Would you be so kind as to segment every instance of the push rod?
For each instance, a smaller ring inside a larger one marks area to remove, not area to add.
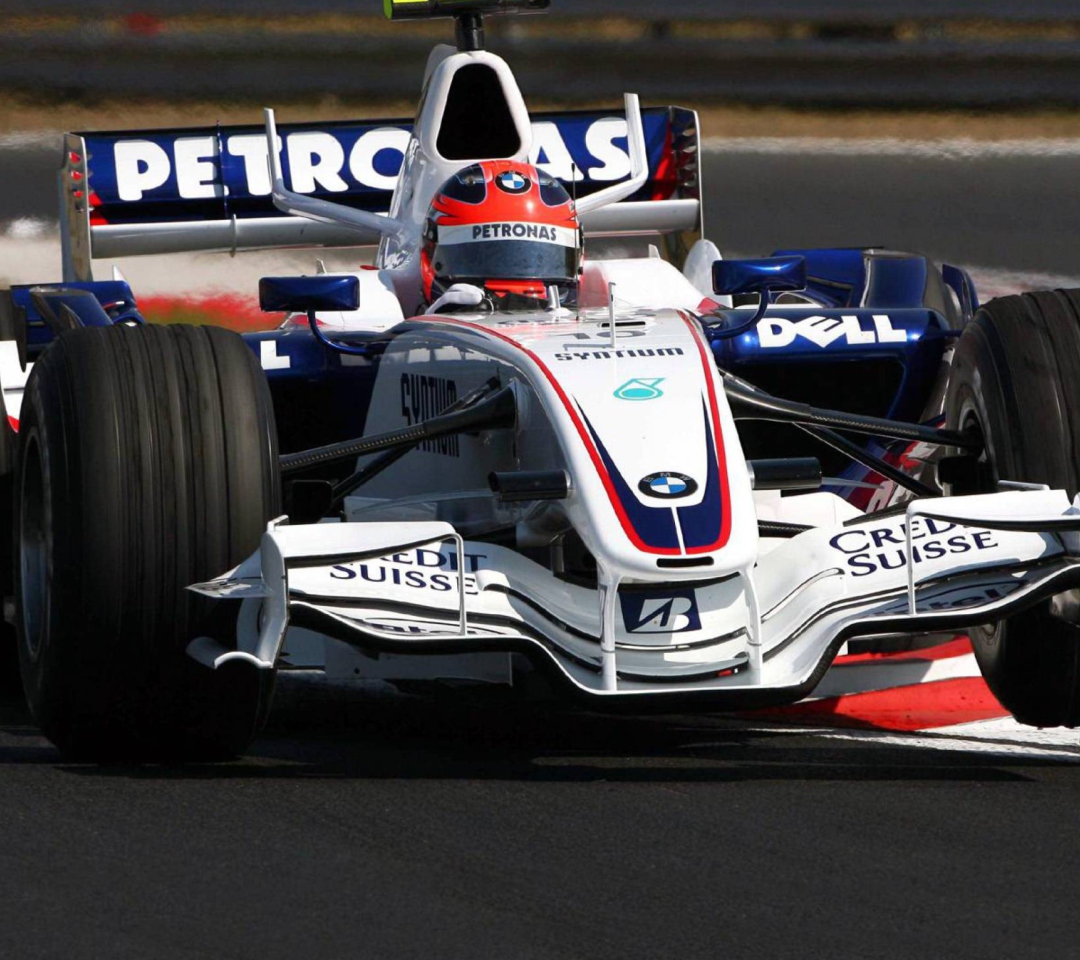
[[[830,429],[815,427],[800,423],[793,424],[819,441],[910,491],[924,497],[939,496],[939,491],[908,475],[898,468],[866,450],[852,440]],[[740,389],[743,395],[750,395],[775,400],[770,394],[726,371],[721,371],[725,384],[725,391],[732,387]]]

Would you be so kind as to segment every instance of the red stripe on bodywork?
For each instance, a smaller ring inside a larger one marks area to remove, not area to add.
[[[688,328],[692,338],[697,346],[704,370],[713,427],[718,469],[721,487],[720,492],[721,526],[718,538],[713,544],[690,548],[685,552],[689,554],[697,554],[715,551],[725,546],[730,536],[731,524],[730,493],[726,463],[726,456],[713,377],[713,369],[715,361],[705,344],[698,324],[681,311],[679,315]]]
[[[519,342],[499,332],[477,324],[451,318],[425,318],[421,322],[461,326],[499,339],[521,351],[537,365],[556,393],[571,419],[603,484],[622,527],[633,545],[642,552],[661,555],[677,555],[680,551],[676,548],[661,548],[648,545],[641,539],[625,511],[609,475],[581,420],[561,385],[540,357]],[[691,331],[703,360],[716,440],[721,487],[721,530],[719,539],[711,546],[693,548],[687,553],[701,553],[720,548],[726,543],[730,532],[730,513],[728,509],[728,483],[715,392],[706,354],[692,327]]]
[[[462,326],[495,337],[518,349],[531,359],[539,368],[553,388],[571,419],[600,477],[621,525],[632,543],[640,551],[653,554],[672,555],[680,553],[677,548],[658,548],[649,546],[642,541],[629,519],[618,496],[610,477],[581,420],[562,387],[543,361],[533,352],[514,339],[484,326],[450,318],[439,318],[436,323]],[[431,318],[424,318],[424,322],[431,323]]]
[[[669,120],[667,127],[660,161],[652,178],[654,186],[649,199],[655,201],[661,201],[669,199],[674,195],[678,186],[678,174],[675,163],[672,126]]]

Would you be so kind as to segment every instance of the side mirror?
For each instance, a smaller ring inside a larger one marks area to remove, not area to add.
[[[736,260],[718,260],[713,263],[713,285],[715,293],[732,295],[804,290],[806,285],[806,266],[804,256],[784,256],[758,259]]]
[[[259,294],[260,308],[266,312],[356,311],[359,307],[359,280],[354,276],[317,275],[303,277],[264,277],[259,280]]]

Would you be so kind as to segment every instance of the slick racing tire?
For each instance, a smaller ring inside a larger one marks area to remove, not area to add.
[[[21,674],[31,712],[46,735],[70,758],[93,760],[219,759],[242,751],[265,722],[274,686],[274,674],[237,661],[212,671],[184,653],[193,637],[208,636],[234,646],[238,604],[202,599],[184,588],[226,572],[255,551],[268,520],[278,512],[280,485],[275,425],[268,386],[253,354],[237,335],[215,328],[125,326],[68,331],[44,352],[32,371],[22,403],[15,504],[16,562],[16,619]]]
[[[1080,290],[1059,290],[998,298],[982,307],[960,336],[953,358],[946,401],[948,427],[981,432],[985,451],[965,482],[951,485],[953,495],[994,491],[999,480],[1045,483],[1074,497],[1080,488]],[[1021,722],[1035,726],[1080,726],[1080,598],[1074,590],[997,623],[971,630],[971,640],[982,673],[995,697]]]

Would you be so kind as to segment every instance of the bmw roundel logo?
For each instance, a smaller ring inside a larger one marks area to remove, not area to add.
[[[530,180],[523,174],[517,171],[506,171],[496,178],[497,185],[505,192],[512,194],[520,194],[526,192],[531,186]]]
[[[691,496],[697,491],[698,485],[693,479],[681,473],[667,472],[658,472],[646,476],[639,482],[638,487],[641,492],[648,496],[663,499],[673,499]]]

